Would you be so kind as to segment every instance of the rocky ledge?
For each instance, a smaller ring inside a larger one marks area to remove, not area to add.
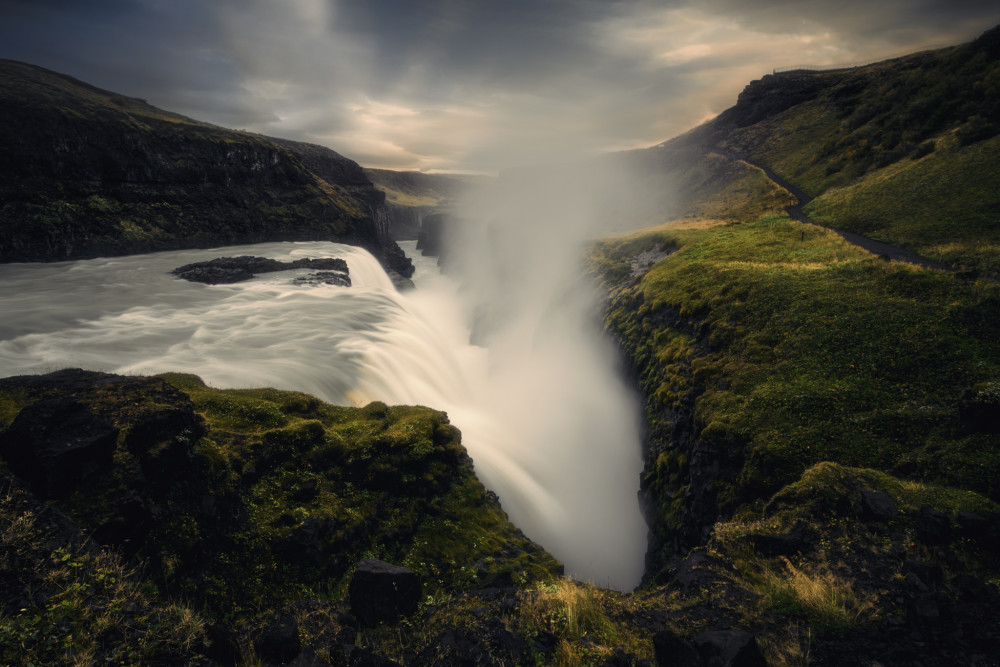
[[[305,258],[288,262],[258,256],[219,257],[209,261],[188,264],[174,269],[171,273],[186,280],[208,284],[230,284],[249,280],[258,274],[298,269],[317,269],[318,273],[295,279],[295,284],[328,284],[344,286],[351,286],[348,267],[345,260],[338,258]]]

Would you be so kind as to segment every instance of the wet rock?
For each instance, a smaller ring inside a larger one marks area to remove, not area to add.
[[[27,481],[39,496],[47,498],[68,494],[82,481],[110,463],[120,429],[94,413],[89,407],[69,398],[54,398],[41,400],[23,408],[8,429],[0,434],[0,453],[15,473]]]
[[[386,272],[396,289],[400,292],[415,288],[415,283],[408,277],[392,269],[386,269]]]
[[[661,630],[654,635],[653,639],[655,664],[662,667],[700,667],[704,664],[695,646],[668,630]]]
[[[345,273],[326,271],[309,274],[310,275],[297,277],[292,280],[292,284],[299,285],[320,285],[322,284],[348,287],[352,285],[350,277]]]
[[[290,613],[282,611],[276,614],[255,643],[256,648],[260,655],[267,660],[283,663],[289,662],[299,654],[301,648],[301,644],[298,634],[298,625],[295,619]]]
[[[766,667],[766,663],[757,645],[755,636],[749,632],[737,629],[704,632],[695,637],[695,643],[707,667]]]
[[[417,239],[416,249],[420,250],[424,256],[438,256],[442,252],[444,241],[450,233],[449,226],[453,224],[450,215],[443,213],[434,213],[423,217]]]
[[[369,626],[395,622],[399,617],[411,614],[416,610],[422,595],[422,586],[416,574],[409,569],[374,559],[362,559],[358,564],[349,587],[351,611],[362,625]]]
[[[188,264],[174,269],[171,273],[185,280],[210,284],[231,284],[251,279],[257,274],[304,268],[330,273],[330,279],[340,281],[332,284],[350,285],[349,271],[345,260],[338,258],[307,258],[286,262],[263,257],[248,256],[218,258],[207,261]]]

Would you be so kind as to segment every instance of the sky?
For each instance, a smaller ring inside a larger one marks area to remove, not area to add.
[[[1000,3],[975,0],[85,0],[0,0],[0,57],[39,65],[191,117],[227,127],[325,145],[365,166],[403,170],[488,173],[527,163],[577,159],[605,152],[654,145],[686,131],[733,105],[744,85],[780,67],[853,65],[965,42],[1000,23]]]

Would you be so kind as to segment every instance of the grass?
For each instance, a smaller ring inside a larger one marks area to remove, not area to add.
[[[661,490],[660,519],[670,526],[676,523],[681,501],[670,489],[682,488],[690,472],[682,444],[670,439],[669,431],[690,409],[698,435],[742,452],[742,464],[730,474],[713,479],[718,509],[723,516],[796,480],[809,466],[825,461],[892,472],[923,481],[978,492],[996,499],[1000,491],[992,481],[1000,471],[997,435],[963,433],[958,420],[957,399],[964,389],[1000,376],[1000,356],[993,342],[1000,336],[1000,321],[993,317],[1000,291],[994,284],[964,282],[945,274],[878,260],[824,230],[772,215],[753,222],[694,230],[659,230],[597,245],[592,253],[593,267],[614,288],[606,320],[635,362],[642,392],[651,398],[647,416],[652,433],[660,435],[647,466],[647,483]],[[679,249],[630,283],[622,269],[637,250],[658,244]]]
[[[187,605],[159,600],[155,588],[141,578],[137,570],[112,551],[99,550],[84,544],[63,543],[53,548],[45,545],[60,542],[37,516],[47,511],[41,506],[28,510],[24,492],[14,488],[0,496],[0,568],[5,580],[4,602],[10,611],[0,615],[0,660],[8,664],[49,664],[90,665],[98,663],[125,664],[158,664],[190,661],[205,642],[204,620]],[[17,602],[17,594],[27,595]]]
[[[819,222],[891,242],[947,264],[967,267],[992,276],[1000,274],[1000,221],[997,216],[997,205],[1000,200],[1000,176],[994,166],[1000,153],[1000,136],[962,147],[955,139],[940,141],[942,148],[918,160],[906,160],[874,172],[847,186],[828,190],[808,207],[807,212]]]
[[[128,664],[156,662],[163,651],[189,651],[202,619],[219,621],[241,633],[248,661],[253,659],[251,638],[266,624],[266,611],[293,605],[303,613],[303,633],[327,647],[334,640],[318,620],[343,613],[347,586],[357,560],[369,556],[411,567],[421,577],[431,604],[483,586],[528,585],[557,577],[562,565],[520,533],[476,478],[458,432],[439,411],[374,403],[362,408],[335,407],[302,393],[263,389],[220,390],[207,387],[194,375],[170,374],[151,379],[134,377],[105,382],[104,374],[93,374],[91,382],[66,381],[59,387],[3,380],[0,402],[10,419],[24,404],[67,393],[122,430],[112,462],[53,502],[85,531],[104,536],[143,566],[141,572],[127,568],[112,552],[67,549],[52,553],[43,536],[15,512],[0,508],[0,519],[10,523],[2,571],[11,575],[10,595],[43,589],[45,599],[0,622],[0,649],[47,657],[40,663],[62,663],[71,654],[87,657],[91,641],[99,643],[95,655],[108,655],[101,638],[117,628],[128,636],[105,641]],[[183,412],[185,404],[204,419],[204,431],[146,430],[140,440],[133,438],[134,425],[143,423],[143,415]],[[133,627],[145,634],[138,649],[130,634]],[[144,610],[139,618],[127,611],[138,605]]]
[[[871,622],[878,616],[875,595],[858,593],[851,581],[832,572],[820,569],[812,572],[796,567],[785,558],[780,568],[765,570],[757,589],[765,599],[768,606],[778,613],[808,620],[812,628],[821,635],[827,634],[842,635],[853,629]]]

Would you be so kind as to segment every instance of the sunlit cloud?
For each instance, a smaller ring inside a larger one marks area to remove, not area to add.
[[[28,61],[208,122],[326,145],[369,166],[492,172],[524,162],[566,160],[607,151],[652,145],[683,132],[732,105],[746,83],[782,67],[852,65],[971,39],[1000,21],[1000,8],[971,0],[835,0],[805,0],[795,4],[773,0],[579,0],[572,3],[511,0],[502,4],[439,0],[288,0],[218,0],[210,4],[192,0],[94,0],[83,4],[59,0],[0,0],[0,56]]]

